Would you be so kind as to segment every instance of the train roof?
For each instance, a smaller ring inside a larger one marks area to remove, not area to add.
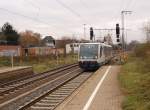
[[[93,42],[90,42],[92,43],[80,43],[80,45],[83,44],[96,44],[105,46],[112,47],[112,46],[104,43],[100,43],[96,42],[97,43]]]

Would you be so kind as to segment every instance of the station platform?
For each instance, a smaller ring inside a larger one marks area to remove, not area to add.
[[[15,67],[0,67],[0,74],[3,74],[5,72],[14,71],[20,69],[29,68],[31,66],[17,66]]]
[[[103,66],[96,72],[80,87],[70,96],[61,104],[55,109],[58,110],[123,110],[121,109],[121,105],[123,98],[123,96],[120,90],[118,81],[117,77],[120,70],[120,66]]]
[[[17,80],[15,79],[26,77],[26,76],[34,74],[33,72],[33,68],[30,66],[19,66],[15,67],[11,68],[13,67],[1,67],[0,70],[0,84],[3,83],[10,82],[8,81]]]

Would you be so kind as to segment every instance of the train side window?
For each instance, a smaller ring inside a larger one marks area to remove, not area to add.
[[[73,47],[73,44],[70,44],[70,47]]]

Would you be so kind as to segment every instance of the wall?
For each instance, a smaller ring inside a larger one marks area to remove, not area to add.
[[[15,56],[20,56],[21,54],[21,46],[13,46],[1,45],[0,48],[0,56],[11,56],[13,54]]]

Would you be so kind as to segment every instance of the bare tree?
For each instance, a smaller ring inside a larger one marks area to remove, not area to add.
[[[127,49],[129,50],[133,50],[137,47],[136,46],[140,44],[139,41],[133,40],[127,45]]]
[[[32,31],[28,30],[24,31],[26,32],[21,32],[20,35],[21,36],[19,40],[20,45],[24,47],[37,46],[39,46],[41,41],[41,35],[38,33],[33,33]]]
[[[74,37],[74,39],[69,37],[62,37],[61,40],[57,40],[56,43],[56,47],[59,48],[65,48],[66,44],[78,42]]]

